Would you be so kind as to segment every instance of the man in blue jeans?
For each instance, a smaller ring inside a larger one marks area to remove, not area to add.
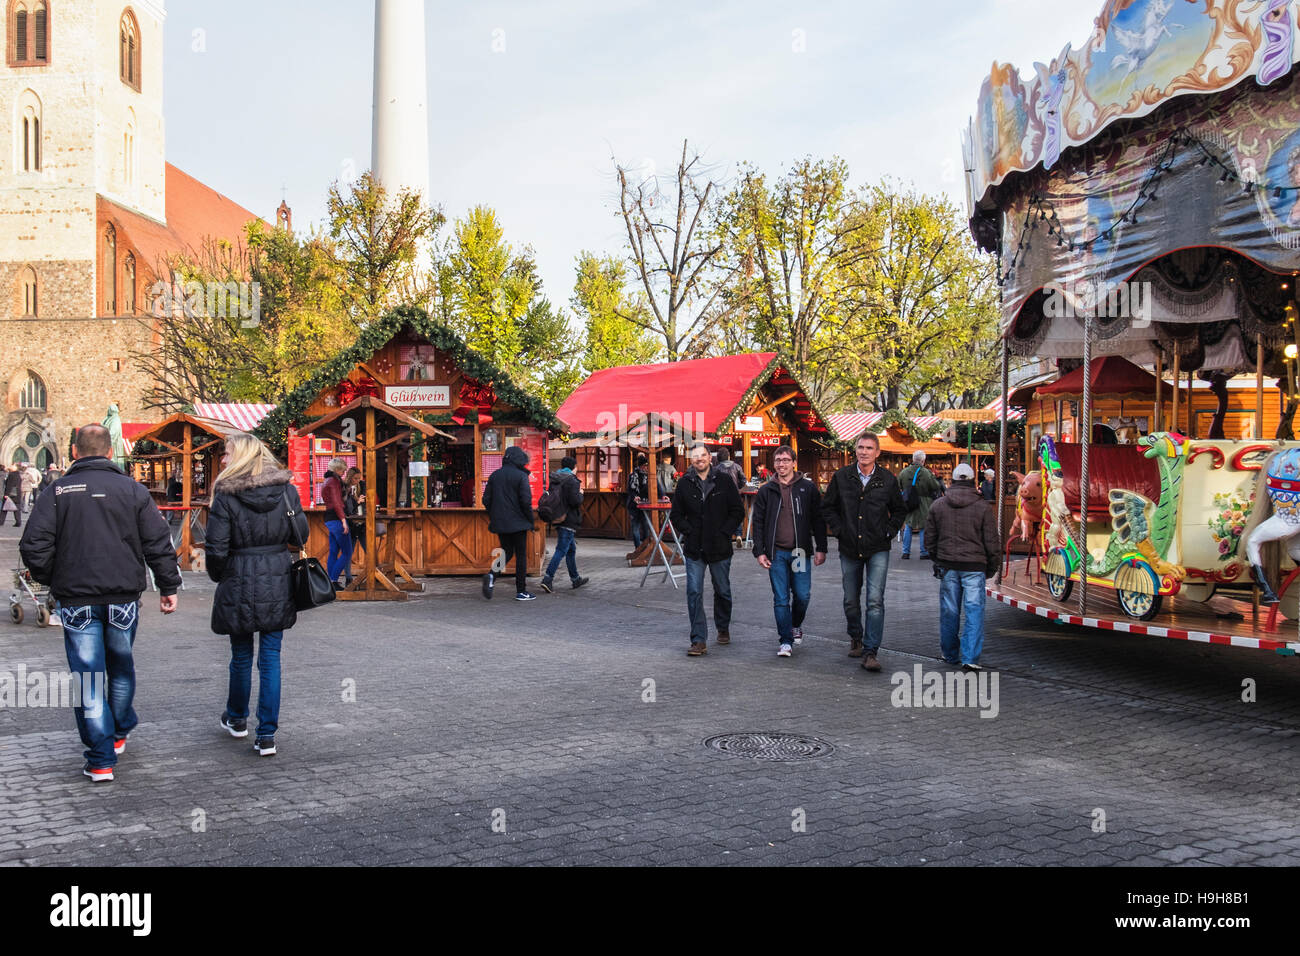
[[[979,671],[982,652],[986,578],[996,573],[1000,558],[995,512],[975,487],[973,469],[966,463],[954,468],[952,488],[930,511],[925,530],[937,576],[941,580],[940,603],[940,646],[945,663],[971,671]],[[963,611],[965,618],[958,633]]]
[[[48,585],[59,605],[69,667],[82,689],[106,688],[106,695],[92,693],[75,708],[76,725],[86,749],[83,773],[94,782],[112,781],[117,760],[138,720],[133,705],[135,678],[132,652],[138,621],[140,597],[146,586],[146,563],[153,572],[160,594],[160,609],[165,615],[175,611],[181,578],[168,526],[145,487],[120,471],[108,458],[113,450],[108,430],[98,424],[79,428],[75,442],[76,460],[66,474],[38,497],[19,546],[22,559],[36,581]]]
[[[687,576],[687,601],[690,624],[690,646],[686,654],[695,658],[707,654],[707,622],[703,606],[703,580],[706,567],[712,580],[714,593],[714,624],[717,630],[717,644],[728,645],[732,603],[729,573],[733,551],[732,538],[744,519],[744,509],[734,481],[713,467],[711,454],[705,445],[696,443],[688,450],[690,467],[677,486],[673,495],[670,519],[683,543]]]
[[[557,541],[555,549],[540,585],[546,593],[553,593],[553,580],[561,560],[565,560],[573,589],[577,589],[588,583],[588,579],[579,575],[576,560],[576,532],[581,525],[583,494],[580,482],[573,470],[577,462],[573,456],[566,456],[561,459],[561,468],[550,476],[550,486],[554,494],[557,494],[565,510],[565,519],[557,525]]]
[[[329,462],[321,488],[322,500],[326,515],[325,524],[328,535],[327,575],[337,590],[341,589],[340,575],[350,576],[353,546],[345,503],[346,491],[343,484],[343,476],[347,469],[346,460],[336,457]]]
[[[851,644],[849,657],[862,658],[861,668],[877,673],[882,669],[876,657],[883,637],[884,597],[892,540],[904,522],[907,512],[897,478],[876,463],[879,453],[879,438],[867,431],[855,441],[855,463],[837,471],[830,481],[822,502],[822,514],[830,533],[838,538],[847,629]],[[861,607],[861,595],[865,574],[868,604],[864,618]]]
[[[821,512],[821,495],[815,484],[795,471],[795,456],[791,446],[781,445],[772,456],[776,475],[759,488],[753,506],[753,527],[754,553],[760,565],[768,571],[774,599],[774,611],[778,634],[778,657],[791,657],[794,645],[802,643],[802,625],[810,598],[812,565],[819,566],[825,562],[827,547],[826,525]],[[815,540],[816,550],[810,565],[809,558]]]

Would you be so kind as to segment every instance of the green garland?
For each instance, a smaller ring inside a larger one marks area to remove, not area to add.
[[[516,385],[504,372],[467,346],[451,329],[429,317],[425,311],[413,306],[401,306],[361,331],[355,343],[324,362],[310,379],[280,398],[275,408],[252,432],[282,458],[286,454],[288,429],[305,424],[305,411],[321,393],[343,381],[359,363],[367,360],[405,329],[423,337],[436,348],[450,355],[457,367],[466,375],[483,382],[491,382],[498,397],[518,410],[524,421],[558,434],[566,432],[568,428],[542,400]],[[451,412],[425,419],[432,424],[451,424]]]

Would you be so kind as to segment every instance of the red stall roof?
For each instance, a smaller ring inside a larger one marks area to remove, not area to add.
[[[1091,361],[1091,394],[1095,398],[1155,399],[1157,394],[1157,380],[1155,376],[1121,356],[1107,356]],[[1038,386],[1034,397],[1077,400],[1082,397],[1084,368],[1080,366],[1054,382]]]
[[[572,436],[589,437],[601,432],[622,431],[648,414],[681,423],[693,431],[712,435],[731,433],[731,419],[742,413],[755,392],[769,381],[775,389],[798,389],[794,413],[803,429],[833,438],[823,415],[812,404],[802,386],[783,367],[776,352],[763,352],[649,365],[624,366],[596,371],[568,397],[556,415],[570,426]]]

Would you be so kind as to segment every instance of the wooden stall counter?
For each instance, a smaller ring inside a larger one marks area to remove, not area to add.
[[[479,507],[399,508],[394,516],[381,512],[375,517],[385,532],[375,538],[380,564],[396,562],[412,577],[443,575],[481,574],[490,568],[495,552],[500,546],[497,536],[488,530],[489,518],[486,510]],[[308,553],[321,559],[324,564],[328,556],[328,533],[325,527],[326,513],[321,507],[307,510],[311,532],[308,543]],[[545,547],[545,536],[539,526],[527,536],[527,561],[530,575],[540,573]],[[363,563],[361,549],[354,546],[354,564]],[[507,570],[513,570],[513,560],[507,564]]]

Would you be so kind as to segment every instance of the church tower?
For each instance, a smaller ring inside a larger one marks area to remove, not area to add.
[[[372,171],[390,195],[401,189],[410,189],[420,194],[426,204],[430,201],[429,172],[426,46],[424,0],[375,0],[374,100],[372,138]]]

